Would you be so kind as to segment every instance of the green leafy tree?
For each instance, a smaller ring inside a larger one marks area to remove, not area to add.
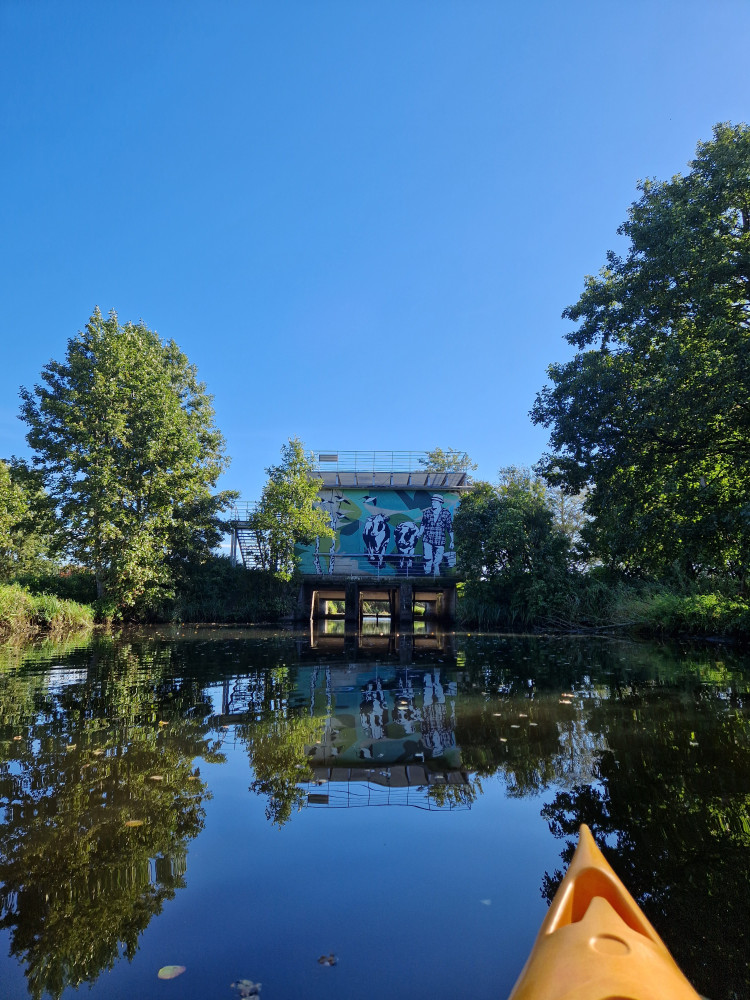
[[[506,470],[497,486],[484,482],[475,484],[462,498],[454,520],[458,557],[467,581],[468,598],[488,597],[496,606],[498,624],[526,624],[551,611],[554,601],[561,599],[568,589],[569,544],[565,534],[555,526],[546,498],[544,485],[537,479],[514,470]]]
[[[173,341],[164,342],[142,323],[121,325],[113,311],[106,320],[96,308],[84,331],[68,341],[65,362],[52,361],[42,370],[42,384],[21,389],[21,417],[29,426],[27,440],[35,453],[33,461],[54,504],[69,554],[96,574],[98,594],[127,613],[144,613],[174,594],[175,581],[184,563],[205,556],[220,538],[220,513],[236,495],[228,491],[216,494],[211,491],[228,462],[224,454],[224,440],[214,424],[212,402],[195,369]]]
[[[10,580],[24,574],[45,572],[58,568],[52,555],[54,549],[53,524],[46,498],[39,486],[23,467],[0,460],[0,580]]]
[[[478,466],[470,458],[467,452],[449,448],[445,450],[439,447],[426,452],[426,457],[419,459],[419,463],[429,472],[451,472],[456,473],[463,472],[470,473],[476,470]]]
[[[281,579],[290,579],[296,567],[295,544],[311,544],[316,537],[332,537],[328,516],[316,507],[319,497],[320,480],[313,475],[314,467],[312,456],[307,454],[301,441],[296,437],[290,439],[281,449],[282,462],[265,470],[268,477],[258,506],[251,517],[252,528],[255,533],[263,569],[270,571]]]
[[[582,297],[562,314],[579,325],[566,339],[579,350],[571,361],[548,368],[551,383],[539,394],[531,413],[534,422],[551,428],[551,451],[539,466],[549,480],[573,494],[587,488],[586,511],[595,518],[585,529],[594,554],[611,564],[638,573],[712,574],[746,581],[750,559],[750,507],[747,495],[750,461],[750,127],[717,124],[711,141],[699,144],[689,173],[664,182],[650,180],[639,183],[640,198],[631,205],[627,221],[617,231],[631,241],[625,256],[608,253],[606,265],[596,277],[587,277]]]

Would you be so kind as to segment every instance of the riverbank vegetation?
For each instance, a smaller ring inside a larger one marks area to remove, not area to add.
[[[0,584],[0,639],[12,636],[30,636],[40,632],[57,633],[91,629],[94,624],[95,613],[92,606],[74,601],[62,599],[51,593],[34,594],[18,584]]]

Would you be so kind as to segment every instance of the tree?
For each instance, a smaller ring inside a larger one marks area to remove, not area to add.
[[[746,579],[750,560],[750,507],[747,500],[750,454],[750,127],[718,124],[711,141],[699,144],[689,173],[666,182],[641,181],[640,194],[618,232],[631,240],[624,258],[610,252],[598,277],[587,277],[582,297],[562,314],[580,325],[566,339],[579,350],[571,361],[548,368],[551,383],[538,395],[531,413],[534,422],[551,428],[551,451],[539,466],[550,481],[573,493],[589,488],[585,509],[596,519],[586,528],[595,554],[610,563],[634,572],[664,574],[674,567],[689,575],[710,574]]]
[[[65,363],[51,361],[42,371],[42,385],[21,389],[21,417],[29,426],[27,441],[35,453],[32,460],[54,505],[69,554],[96,574],[98,594],[128,613],[143,613],[174,594],[175,580],[187,560],[203,557],[220,540],[220,513],[237,495],[231,492],[211,493],[219,475],[227,466],[223,437],[214,425],[212,400],[195,369],[173,341],[164,342],[142,323],[121,325],[113,311],[106,320],[96,308],[84,331],[68,341]]]
[[[497,487],[485,482],[477,483],[463,495],[454,519],[458,558],[467,580],[467,596],[472,599],[485,595],[497,604],[499,624],[512,625],[520,622],[527,623],[551,612],[554,601],[564,597],[568,588],[569,545],[565,534],[555,527],[542,482],[532,477],[506,476]]]
[[[312,456],[307,454],[301,441],[294,436],[281,449],[282,460],[280,464],[266,468],[267,479],[259,504],[251,518],[251,523],[257,539],[262,568],[283,579],[291,579],[297,564],[295,545],[312,543],[316,537],[333,537],[328,516],[315,506],[319,499],[320,480],[313,476],[314,465]]]
[[[561,486],[551,485],[542,478],[536,468],[509,466],[499,469],[499,482],[501,486],[515,483],[528,489],[532,488],[543,496],[552,516],[554,526],[567,536],[570,548],[574,552],[579,563],[585,562],[582,546],[581,531],[589,520],[584,510],[585,491],[575,494],[567,493]]]
[[[47,571],[57,566],[51,556],[54,546],[51,534],[53,527],[45,497],[33,480],[26,476],[23,469],[0,460],[0,580],[10,580],[22,574]]]
[[[429,472],[449,472],[458,473],[463,472],[470,473],[479,467],[470,458],[467,452],[450,448],[445,451],[439,447],[426,452],[426,458],[419,458],[419,463]]]

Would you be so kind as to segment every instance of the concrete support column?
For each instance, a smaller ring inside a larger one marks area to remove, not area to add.
[[[448,588],[444,591],[443,602],[443,617],[445,621],[453,623],[456,619],[457,601],[457,588],[454,586]]]
[[[310,602],[310,616],[311,620],[317,620],[320,616],[320,603],[319,592],[316,590],[312,590]]]
[[[312,608],[311,604],[312,598],[312,589],[309,584],[303,582],[300,586],[298,594],[295,618],[299,621],[309,621],[312,617]]]
[[[411,628],[413,625],[413,585],[410,583],[401,583],[399,587],[399,623],[401,627],[406,627]]]
[[[346,582],[345,589],[345,624],[359,628],[360,611],[359,586],[356,581],[351,580]]]

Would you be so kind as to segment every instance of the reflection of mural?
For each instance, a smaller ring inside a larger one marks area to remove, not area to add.
[[[310,574],[442,576],[456,574],[456,562],[454,544],[453,519],[459,500],[458,492],[385,488],[373,493],[360,489],[322,490],[319,502],[320,508],[327,512],[333,533],[327,558],[320,552],[320,538],[310,545],[297,547],[302,572]]]

